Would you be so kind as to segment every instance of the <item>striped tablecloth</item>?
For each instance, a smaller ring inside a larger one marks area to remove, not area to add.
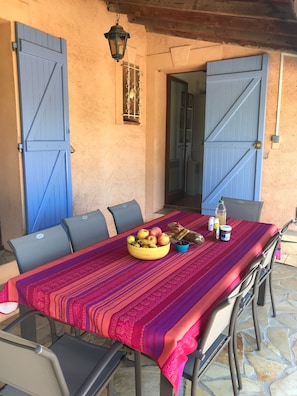
[[[127,253],[126,238],[128,234],[135,233],[135,229],[119,235],[9,280],[0,293],[0,302],[14,301],[32,307],[60,321],[103,336],[123,342],[127,346],[151,356],[158,364],[163,374],[171,383],[176,395],[178,390],[187,355],[195,350],[200,332],[213,305],[226,294],[232,283],[238,282],[251,260],[260,253],[267,241],[277,230],[275,225],[231,219],[227,221],[233,228],[230,242],[214,241],[212,233],[207,230],[208,216],[184,212],[174,212],[147,223],[142,227],[149,228],[156,224],[166,231],[168,223],[177,221],[187,228],[200,233],[206,238],[202,245],[191,245],[187,253],[177,253],[172,245],[169,253],[165,258],[153,261],[143,261],[133,258]]]

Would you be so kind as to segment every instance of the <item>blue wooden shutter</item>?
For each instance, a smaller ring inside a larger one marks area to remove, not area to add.
[[[27,234],[60,223],[63,217],[68,217],[72,215],[72,196],[69,125],[66,45],[65,41],[16,22],[17,51],[19,82],[21,119],[23,154],[24,182]]]
[[[266,104],[268,60],[268,55],[262,55],[208,63],[207,68],[206,95],[206,110],[204,152],[202,199],[202,214],[213,214],[216,204],[221,196],[260,200],[264,133]],[[254,144],[259,141],[263,145],[257,149]]]

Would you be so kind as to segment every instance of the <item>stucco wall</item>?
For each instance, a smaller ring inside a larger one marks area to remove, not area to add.
[[[0,35],[1,39],[0,52],[0,84],[1,88],[0,103],[0,201],[0,226],[2,242],[6,242],[7,230],[10,230],[12,235],[17,235],[23,228],[23,210],[21,189],[22,185],[21,181],[20,164],[19,160],[21,155],[17,149],[17,144],[20,140],[18,135],[19,131],[18,118],[18,107],[16,99],[17,93],[16,78],[15,80],[16,70],[11,47],[11,24],[0,21]]]
[[[15,20],[66,40],[68,60],[69,108],[71,135],[71,144],[76,151],[72,156],[73,198],[75,214],[98,208],[102,210],[107,220],[111,235],[115,232],[111,216],[105,207],[134,198],[139,201],[146,219],[153,217],[155,211],[161,208],[164,202],[164,181],[166,106],[166,74],[204,69],[208,61],[259,54],[268,51],[189,40],[146,33],[142,26],[129,24],[125,16],[121,16],[120,23],[130,34],[126,59],[141,66],[143,71],[142,98],[143,115],[140,126],[125,124],[121,121],[121,64],[111,59],[107,42],[104,35],[115,22],[115,15],[107,12],[105,2],[96,0],[25,0],[1,0],[0,5],[0,18],[13,26]],[[271,149],[271,135],[275,135],[280,69],[280,53],[269,50],[270,58],[263,171],[262,199],[265,201],[262,220],[280,225],[295,214],[295,208],[297,204],[296,173],[294,169],[296,153],[297,97],[297,58],[284,57],[283,82],[279,133],[281,141],[279,149]],[[21,189],[17,186],[18,192],[9,198],[1,191],[0,205],[1,217],[5,216],[8,224],[14,215],[11,209],[7,212],[8,200],[12,207],[21,208]],[[15,216],[19,219],[16,228],[2,230],[3,241],[23,233],[20,209]],[[16,105],[15,97],[11,103],[14,145],[18,139]],[[0,163],[18,163],[17,151],[11,155],[5,152]],[[21,172],[8,170],[12,184],[19,185]],[[7,53],[8,62],[15,63],[15,54]],[[2,140],[5,129],[1,126],[0,132]],[[13,82],[10,91],[15,88]]]

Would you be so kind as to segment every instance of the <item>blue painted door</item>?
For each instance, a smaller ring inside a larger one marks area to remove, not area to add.
[[[68,217],[72,215],[72,196],[69,125],[66,45],[65,41],[16,22],[16,34],[21,121],[23,161],[26,219],[27,233],[31,233],[60,223],[63,217]]]
[[[205,126],[202,198],[202,214],[213,214],[218,200],[222,195],[230,197],[255,200],[260,200],[265,119],[268,61],[268,54],[207,63]]]

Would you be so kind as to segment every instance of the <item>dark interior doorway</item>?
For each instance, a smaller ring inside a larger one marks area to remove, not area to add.
[[[167,112],[166,135],[166,169],[165,192],[165,207],[198,212],[201,212],[203,157],[203,144],[205,120],[205,87],[206,79],[204,71],[173,74],[167,76]]]

